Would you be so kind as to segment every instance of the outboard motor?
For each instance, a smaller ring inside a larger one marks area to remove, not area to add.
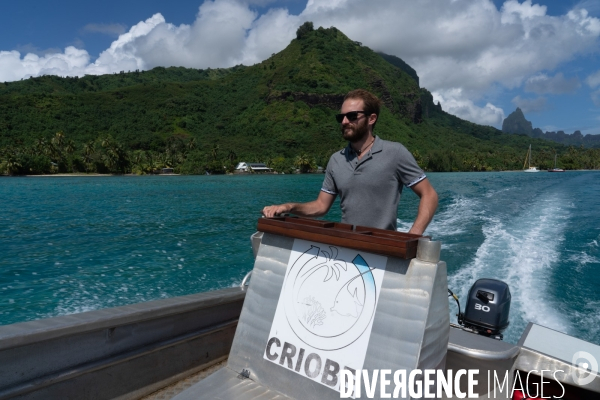
[[[465,329],[481,335],[487,336],[502,340],[503,337],[502,332],[509,326],[509,313],[511,300],[511,296],[509,288],[507,284],[499,280],[491,279],[479,279],[473,285],[470,290],[466,305],[465,312],[461,313],[459,304],[459,310],[458,321]],[[457,301],[459,301],[454,294],[450,292]]]

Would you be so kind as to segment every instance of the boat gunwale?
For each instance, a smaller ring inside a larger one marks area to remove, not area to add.
[[[0,351],[12,348],[39,343],[43,341],[55,339],[68,335],[85,333],[102,329],[113,328],[123,325],[190,312],[201,307],[207,307],[232,303],[242,300],[245,296],[246,288],[234,287],[224,289],[176,297],[95,310],[79,313],[53,317],[0,326]]]

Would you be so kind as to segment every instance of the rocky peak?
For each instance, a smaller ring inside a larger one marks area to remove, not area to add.
[[[503,121],[502,130],[503,132],[507,133],[524,134],[531,135],[533,131],[532,123],[526,119],[521,109],[517,107],[517,109],[512,113]]]

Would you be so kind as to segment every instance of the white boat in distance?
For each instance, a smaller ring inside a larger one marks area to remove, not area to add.
[[[565,170],[560,168],[557,168],[557,154],[555,154],[554,167],[553,169],[548,169],[548,172],[565,172]]]
[[[530,145],[527,153],[523,168],[524,172],[539,172],[539,171],[536,166],[532,167],[531,164],[531,145]],[[525,164],[528,164],[528,168],[526,170],[525,168]]]

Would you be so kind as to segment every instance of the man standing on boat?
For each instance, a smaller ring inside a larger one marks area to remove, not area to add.
[[[385,229],[396,230],[397,210],[403,186],[411,188],[420,198],[417,216],[409,233],[422,234],[432,219],[438,204],[437,194],[410,152],[402,144],[383,140],[372,133],[380,113],[381,101],[367,90],[358,89],[350,92],[345,96],[341,111],[336,117],[341,126],[342,136],[350,142],[347,147],[333,154],[329,160],[322,188],[316,200],[305,203],[290,203],[268,206],[261,211],[265,217],[273,217],[283,213],[292,213],[300,216],[317,217],[325,215],[329,210],[338,194],[342,211],[342,222],[350,224]]]

